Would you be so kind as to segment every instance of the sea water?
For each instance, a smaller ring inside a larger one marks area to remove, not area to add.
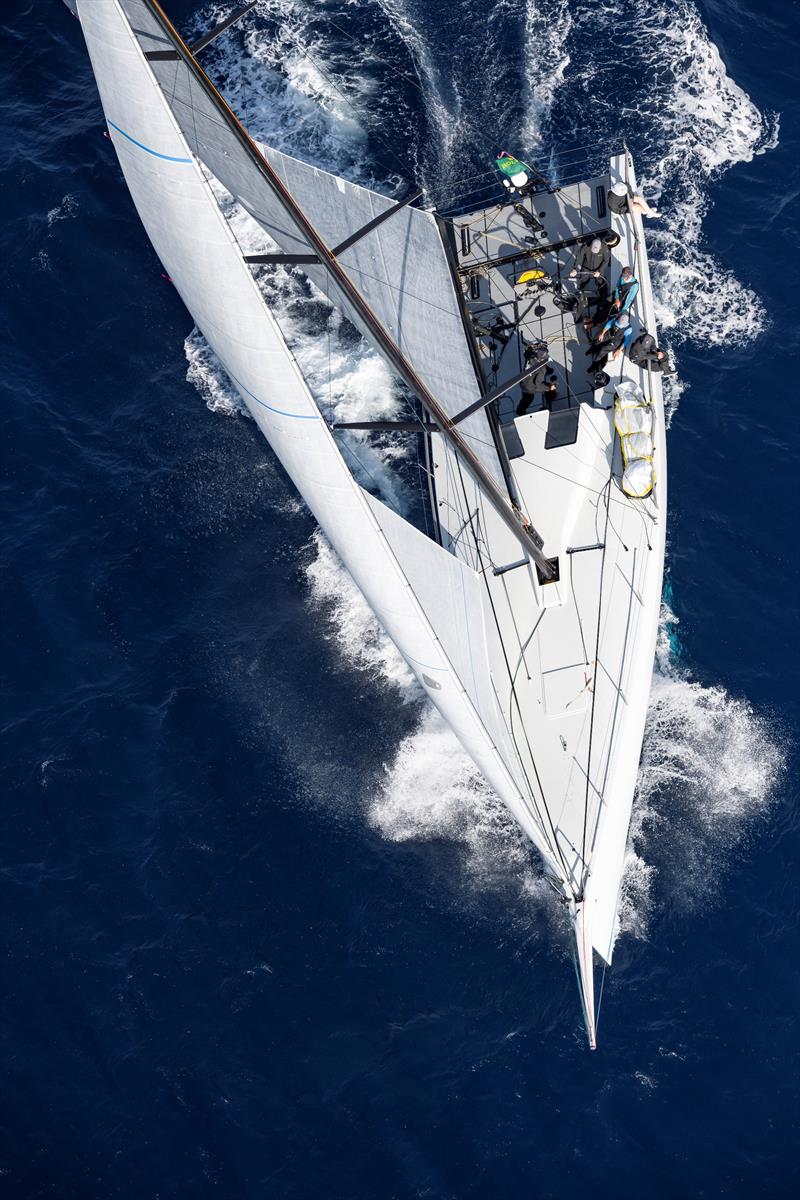
[[[679,365],[670,389],[670,530],[662,626],[627,859],[619,941],[603,986],[598,1053],[586,1050],[562,914],[518,829],[426,700],[291,487],[155,260],[118,172],[77,24],[57,5],[12,4],[2,15],[6,89],[3,203],[6,432],[3,930],[3,1105],[0,1178],[6,1196],[485,1197],[589,1187],[604,1196],[785,1195],[796,1183],[797,1043],[796,536],[797,423],[793,381],[798,215],[796,25],[788,6],[567,0],[259,2],[257,12],[205,54],[207,67],[257,137],[358,182],[393,192],[417,178],[444,207],[489,186],[492,155],[503,142],[562,177],[626,137],[645,191],[664,216],[647,227],[659,325]],[[404,415],[405,399],[382,363],[294,271],[264,278],[271,304],[322,408],[340,420]],[[345,452],[359,480],[411,516],[420,512],[419,465],[405,438],[350,435]],[[188,34],[209,28],[229,6],[173,1],[168,11]],[[259,230],[219,191],[241,240],[258,250]]]

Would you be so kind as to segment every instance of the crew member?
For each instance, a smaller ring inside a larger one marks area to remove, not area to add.
[[[643,367],[649,371],[661,372],[665,374],[674,374],[674,368],[670,363],[666,353],[658,347],[653,336],[645,331],[638,336],[631,344],[629,352],[630,361],[636,365]]]
[[[641,215],[656,218],[660,216],[659,212],[649,206],[642,195],[634,193],[627,183],[621,181],[613,184],[607,195],[607,202],[608,208],[612,213],[622,216],[634,211]]]
[[[576,255],[574,264],[569,277],[574,278],[578,273],[591,275],[596,279],[602,278],[610,262],[610,248],[599,238],[595,238],[589,243],[585,243],[581,245]]]
[[[521,382],[522,397],[516,409],[516,416],[524,416],[536,397],[543,396],[546,404],[556,396],[557,388],[555,377],[549,362],[549,352],[546,342],[541,342],[526,348],[525,357],[525,366],[537,368]]]
[[[630,266],[625,266],[622,270],[620,277],[612,293],[611,301],[613,310],[618,314],[629,312],[639,291],[639,285]]]
[[[535,191],[537,186],[546,185],[541,173],[534,167],[518,159],[507,150],[501,150],[495,160],[496,167],[502,176],[503,185],[511,191],[516,191],[521,197]]]
[[[575,318],[575,325],[581,323],[587,337],[591,339],[591,332],[593,327],[603,325],[610,315],[610,303],[605,279],[601,278],[597,279],[591,275],[580,280],[576,297]]]
[[[597,338],[589,347],[585,354],[593,356],[589,369],[595,372],[603,370],[609,357],[616,361],[622,356],[630,343],[632,336],[632,329],[630,325],[630,318],[627,313],[623,313],[606,322]]]

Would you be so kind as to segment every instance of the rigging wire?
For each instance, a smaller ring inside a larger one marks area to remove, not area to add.
[[[575,146],[571,148],[552,150],[548,151],[542,147],[535,150],[534,161],[547,159],[548,163],[554,160],[562,162],[581,156],[587,161],[595,148],[592,147]],[[418,78],[384,60],[384,64],[389,73],[410,83],[424,98],[426,94],[425,88]],[[326,14],[324,18],[327,25],[336,30],[355,45],[362,49],[363,41]],[[473,175],[457,177],[453,186],[460,186],[464,183],[496,176],[496,169],[477,172]],[[479,129],[488,143],[492,140],[485,137],[485,132]]]
[[[386,150],[397,167],[390,167],[379,159],[374,160],[391,178],[398,169],[400,182],[408,183],[406,165],[398,156],[392,146],[376,128],[375,124],[341,88],[305,45],[301,42],[299,34],[284,25],[280,31],[282,37],[293,43],[300,54],[308,60],[336,93],[365,125],[369,132]],[[476,202],[480,196],[495,189],[499,184],[495,167],[466,176],[458,177],[451,182],[449,191],[445,193],[448,209],[457,206],[459,201],[470,198]],[[581,155],[587,160],[591,151],[583,147],[575,147],[570,150],[546,151],[537,150],[535,158],[564,163]],[[240,85],[242,93],[245,122],[249,124],[246,81],[243,64],[245,36],[242,32],[242,53],[239,57]],[[425,90],[417,78],[385,61],[387,71],[410,83],[425,97]],[[326,15],[325,22],[355,44],[361,45],[361,41]],[[465,183],[493,179],[491,184],[460,191]],[[489,142],[486,132],[479,128],[478,132]],[[578,164],[571,163],[572,170]],[[562,180],[558,186],[565,186]]]

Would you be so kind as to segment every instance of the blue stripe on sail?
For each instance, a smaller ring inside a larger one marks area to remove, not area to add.
[[[439,666],[435,667],[429,664],[420,662],[409,655],[404,656],[410,661],[415,663],[418,666],[428,670],[442,672],[447,672],[448,668]]]
[[[167,155],[154,150],[138,141],[112,121],[108,120],[108,124],[130,142],[139,148],[156,157],[167,161],[185,164],[191,164],[192,159]]]
[[[229,371],[228,372],[235,383],[240,388],[257,403],[261,406],[276,414],[291,418],[298,419],[316,420],[321,418],[319,414],[302,414],[289,412],[278,409],[268,404],[255,395]]]

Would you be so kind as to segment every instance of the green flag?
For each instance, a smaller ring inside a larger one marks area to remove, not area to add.
[[[526,174],[529,178],[532,176],[531,168],[526,164],[504,150],[496,159],[496,165],[499,171],[511,179],[522,173]]]

